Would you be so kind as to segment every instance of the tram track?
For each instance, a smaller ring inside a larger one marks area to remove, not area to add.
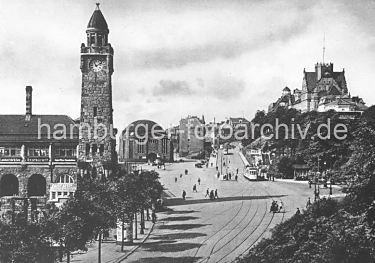
[[[272,215],[271,219],[268,223],[267,225],[257,238],[250,244],[249,244],[248,248],[243,251],[237,258],[241,257],[246,253],[252,248],[254,244],[256,244],[261,237],[263,237],[264,233],[270,230],[269,227],[271,224],[275,216],[275,213],[272,213]],[[285,210],[282,214],[281,220],[279,224],[283,222],[285,215]],[[241,245],[249,239],[249,236],[248,238],[242,241],[240,245]],[[235,262],[236,260],[237,259],[233,260],[230,262]],[[267,190],[263,189],[265,191],[269,194],[269,193]],[[283,199],[279,198],[280,201],[283,201],[281,200]],[[232,251],[234,251],[238,248],[236,248]],[[221,260],[217,262],[218,263],[221,261]],[[272,200],[275,200],[272,198],[271,196]],[[267,210],[266,208],[266,212],[267,214]],[[267,188],[268,190],[268,187],[264,187]],[[254,232],[256,229],[255,227]],[[224,258],[223,256],[222,260]]]
[[[251,210],[252,206],[251,204],[246,212],[246,213],[235,226],[230,229],[223,237],[215,242],[213,247],[212,247],[210,252],[208,256],[203,259],[199,260],[198,263],[208,262],[210,260],[211,256],[216,254],[219,250],[234,240],[238,235],[242,233],[242,231],[248,227],[255,217],[259,208],[258,204],[257,207],[256,211],[253,216],[241,230],[233,237],[222,245],[221,247],[215,250],[216,245],[226,237],[230,234],[232,234],[235,229],[237,229],[237,228],[248,215]],[[196,257],[202,245],[215,236],[220,233],[223,232],[223,229],[220,229],[204,241],[203,241],[194,255],[193,259],[194,258]],[[247,191],[250,189],[246,189]]]
[[[241,201],[241,206],[239,210],[236,213],[230,220],[225,222],[220,228],[219,226],[219,230],[216,231],[211,235],[207,238],[201,242],[196,251],[194,255],[193,254],[193,258],[196,258],[198,253],[203,245],[209,240],[211,239],[223,230],[222,228],[229,225],[237,216],[240,212],[241,211],[243,206],[244,200]],[[244,192],[248,189],[244,189],[240,192]],[[230,207],[229,210],[231,210],[234,208]]]

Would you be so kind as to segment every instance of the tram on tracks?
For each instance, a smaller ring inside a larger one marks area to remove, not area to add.
[[[243,175],[247,180],[254,181],[258,181],[267,180],[267,173],[259,166],[247,166],[245,170]]]

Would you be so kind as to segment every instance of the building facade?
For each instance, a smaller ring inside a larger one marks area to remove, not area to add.
[[[179,129],[179,156],[189,156],[198,154],[204,152],[205,132],[205,122],[203,117],[201,119],[196,116],[189,116],[180,120]]]
[[[289,108],[294,108],[303,112],[316,111],[324,111],[333,110],[341,112],[361,112],[367,108],[363,100],[357,97],[351,97],[348,91],[344,70],[340,71],[334,71],[333,67],[333,63],[316,63],[314,72],[308,72],[304,70],[303,75],[302,89],[296,89],[292,92],[288,87],[285,87],[282,92],[282,96],[275,102],[269,106],[269,111],[275,111],[278,107]],[[342,101],[350,102],[351,107],[342,107]]]
[[[108,176],[116,165],[117,159],[115,139],[116,131],[113,126],[112,89],[111,78],[113,71],[113,50],[108,41],[108,26],[98,6],[91,17],[86,31],[87,37],[87,45],[81,44],[81,67],[82,77],[81,110],[80,121],[75,121],[66,115],[33,115],[32,110],[32,87],[26,86],[26,115],[0,115],[0,191],[1,213],[11,209],[18,212],[22,212],[33,217],[35,211],[42,210],[48,202],[61,203],[76,191],[79,178],[90,172],[95,173],[100,176]]]
[[[26,86],[26,111],[25,115],[0,115],[0,185],[1,211],[4,212],[10,209],[17,211],[24,211],[28,215],[34,215],[31,211],[42,210],[47,202],[61,203],[76,191],[77,183],[77,176],[76,172],[78,137],[78,125],[69,117],[65,115],[34,115],[32,112],[32,86]]]
[[[127,163],[130,162],[153,162],[157,160],[164,162],[173,162],[173,146],[170,139],[162,127],[158,124],[149,120],[139,120],[130,124],[122,133],[119,142],[119,161]]]
[[[106,21],[97,3],[97,7],[89,21],[86,32],[87,36],[87,44],[81,44],[81,62],[82,82],[81,105],[79,147],[78,157],[80,173],[84,174],[90,171],[95,174],[107,177],[112,172],[117,161],[117,157],[115,149],[116,145],[116,129],[113,128],[112,86],[111,78],[113,73],[113,57],[114,51],[108,40],[109,29]]]

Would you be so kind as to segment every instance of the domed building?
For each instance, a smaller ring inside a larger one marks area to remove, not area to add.
[[[171,141],[164,129],[160,125],[153,121],[147,120],[139,120],[130,124],[121,134],[119,142],[119,161],[122,162],[138,161],[145,162],[153,162],[158,159],[164,162],[169,162],[173,161],[173,149]]]

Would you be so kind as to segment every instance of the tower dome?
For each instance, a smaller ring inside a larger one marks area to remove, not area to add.
[[[291,93],[291,90],[287,87],[285,87],[282,92],[283,97],[284,96],[287,95]]]
[[[96,9],[93,13],[89,21],[86,32],[87,34],[87,46],[91,47],[92,46],[106,46],[108,43],[108,37],[109,31],[107,23],[100,9],[99,8],[99,3],[95,4],[97,5]]]
[[[87,27],[87,31],[99,31],[109,33],[109,31],[107,23],[100,9],[99,8],[99,3],[96,3],[97,7],[90,19]]]

